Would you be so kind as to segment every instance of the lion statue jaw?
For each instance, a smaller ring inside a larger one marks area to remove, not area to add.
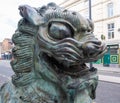
[[[19,6],[20,14],[23,18],[19,21],[17,30],[15,32],[12,39],[15,45],[12,51],[13,53],[14,59],[11,63],[12,68],[15,73],[12,77],[12,83],[7,83],[2,86],[0,90],[0,102],[3,103],[92,103],[92,101],[95,97],[95,91],[97,86],[98,80],[97,69],[93,67],[94,68],[88,68],[85,63],[92,62],[97,60],[103,56],[106,51],[106,45],[95,38],[93,34],[94,26],[91,20],[87,19],[83,17],[77,12],[69,11],[65,9],[60,7],[53,3],[49,3],[48,5],[39,8],[35,8],[25,5]]]

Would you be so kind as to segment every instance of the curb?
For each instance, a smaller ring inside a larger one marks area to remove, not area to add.
[[[107,76],[103,75],[98,75],[99,79],[99,81],[102,81],[107,82],[120,84],[120,77]]]
[[[98,70],[98,72],[107,72],[120,74],[120,71],[116,71],[104,70]]]

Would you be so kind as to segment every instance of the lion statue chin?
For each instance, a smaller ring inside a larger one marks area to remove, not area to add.
[[[95,92],[98,82],[97,69],[93,67],[89,69],[85,63],[92,62],[96,61],[103,56],[106,51],[106,45],[98,40],[93,34],[94,26],[92,21],[83,17],[78,13],[64,9],[53,3],[49,3],[47,6],[43,6],[39,8],[30,7],[29,5],[23,5],[19,6],[20,14],[22,18],[18,23],[18,27],[13,36],[12,40],[15,45],[12,51],[14,59],[11,63],[12,68],[15,73],[12,77],[12,82],[6,83],[1,87],[0,92],[0,103],[92,103],[92,101],[95,97]]]

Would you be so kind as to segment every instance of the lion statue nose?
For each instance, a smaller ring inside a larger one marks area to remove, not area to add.
[[[105,44],[98,40],[93,40],[95,41],[86,42],[85,45],[84,43],[82,47],[84,51],[84,54],[88,57],[94,57],[98,55],[103,51],[107,48],[106,47]]]

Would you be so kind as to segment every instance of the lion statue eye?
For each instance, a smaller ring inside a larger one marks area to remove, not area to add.
[[[59,23],[56,22],[54,22],[50,24],[48,28],[49,36],[53,38],[54,39],[60,40],[68,37],[73,37],[73,33],[71,28],[68,24],[57,22]]]

